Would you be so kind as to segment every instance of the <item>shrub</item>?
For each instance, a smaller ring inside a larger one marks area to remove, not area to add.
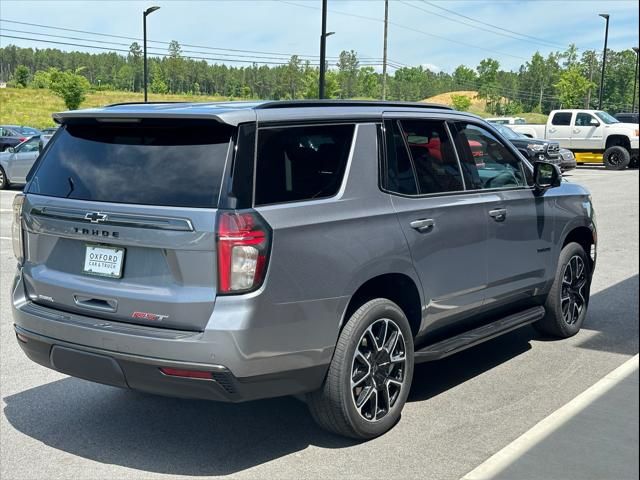
[[[168,87],[165,82],[161,79],[157,78],[154,78],[150,86],[150,90],[152,93],[159,94],[167,94],[168,92]]]
[[[34,75],[31,84],[32,88],[44,89],[50,87],[50,73],[47,71],[38,70]]]
[[[461,111],[467,111],[471,105],[471,100],[468,96],[460,95],[452,95],[451,98],[453,106],[456,110]]]
[[[15,68],[14,74],[14,79],[16,84],[22,87],[26,87],[29,79],[30,71],[25,65],[20,65]]]
[[[71,110],[79,108],[80,104],[85,100],[87,91],[89,90],[90,84],[86,78],[73,72],[69,71],[60,72],[55,71],[50,73],[50,89],[64,100],[66,107]]]

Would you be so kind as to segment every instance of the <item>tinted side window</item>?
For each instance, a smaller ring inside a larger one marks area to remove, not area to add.
[[[354,133],[355,125],[319,125],[315,126],[267,128],[259,131],[256,170],[255,204],[259,205],[308,200],[333,196],[338,192],[343,178]]]
[[[491,132],[477,125],[461,123],[457,125],[455,136],[456,146],[460,154],[467,188],[482,189],[521,187],[527,185],[525,174],[520,160],[505,147]]]
[[[397,121],[385,121],[386,142],[387,172],[387,181],[386,188],[392,192],[408,195],[416,195],[418,192],[414,169],[401,132]]]
[[[458,163],[443,122],[431,121],[410,120],[400,122],[412,157],[420,193],[425,194],[460,191],[464,189],[461,172]]]
[[[572,114],[569,112],[557,112],[552,119],[552,123],[553,125],[562,126],[569,126],[571,123],[571,118]]]

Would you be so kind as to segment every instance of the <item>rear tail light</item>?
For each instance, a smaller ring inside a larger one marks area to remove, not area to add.
[[[20,144],[21,143],[27,140],[27,137],[20,137],[19,140]]]
[[[255,212],[244,212],[226,211],[219,214],[217,232],[218,271],[218,291],[222,294],[245,293],[259,288],[263,282],[267,267],[270,244],[271,231],[266,222]]]
[[[22,225],[22,209],[25,198],[23,194],[18,194],[14,197],[13,204],[12,238],[14,255],[16,258],[19,264],[22,264],[24,257],[23,234]]]

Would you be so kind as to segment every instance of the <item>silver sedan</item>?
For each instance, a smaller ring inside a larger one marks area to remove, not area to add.
[[[41,138],[41,135],[35,135],[27,139],[15,147],[10,147],[4,152],[0,153],[0,189],[4,189],[11,185],[24,185],[26,182],[26,177],[37,158],[42,147],[49,138]]]

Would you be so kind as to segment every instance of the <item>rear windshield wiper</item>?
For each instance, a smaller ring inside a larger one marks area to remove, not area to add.
[[[69,198],[69,197],[74,190],[75,187],[74,184],[72,177],[68,177],[67,181],[68,181],[70,189],[69,190],[65,198]]]

